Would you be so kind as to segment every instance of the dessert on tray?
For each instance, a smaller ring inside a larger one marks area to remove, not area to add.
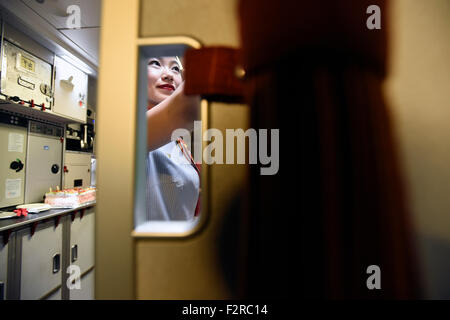
[[[87,188],[77,188],[58,190],[54,191],[50,190],[49,192],[45,194],[45,203],[50,205],[54,208],[71,208],[79,206],[96,200],[96,187],[89,187]]]

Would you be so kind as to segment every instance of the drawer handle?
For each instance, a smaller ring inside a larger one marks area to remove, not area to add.
[[[71,258],[72,263],[76,261],[78,257],[78,247],[77,245],[73,245],[71,249],[72,260]]]
[[[53,256],[53,272],[54,274],[59,272],[60,270],[60,254],[58,253]]]
[[[32,83],[23,79],[19,76],[17,81],[19,85],[20,85],[28,89],[33,90],[35,89],[35,84]]]

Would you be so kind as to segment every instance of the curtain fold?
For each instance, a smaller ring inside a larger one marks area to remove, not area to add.
[[[246,101],[251,106],[251,127],[257,129],[280,129],[280,171],[274,176],[261,176],[259,166],[252,166],[250,171],[249,198],[247,274],[247,297],[288,298],[295,294],[308,298],[363,298],[398,299],[417,298],[421,296],[420,278],[412,235],[413,229],[398,158],[391,116],[383,96],[382,83],[386,74],[386,35],[389,30],[384,17],[381,31],[373,35],[365,26],[366,13],[365,8],[373,2],[381,7],[383,16],[387,13],[386,1],[367,1],[311,2],[291,1],[267,2],[241,0],[239,7],[242,48],[242,62],[247,72],[245,84]],[[369,290],[366,283],[369,276],[366,269],[372,265],[379,266],[381,271],[381,290]],[[255,30],[268,30],[264,36],[255,36]],[[279,41],[290,37],[293,41],[286,43]],[[269,25],[269,15],[276,24]],[[295,20],[283,18],[296,16]],[[283,28],[276,28],[282,21]]]

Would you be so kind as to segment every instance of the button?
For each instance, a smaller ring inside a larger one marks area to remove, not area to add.
[[[57,164],[53,164],[51,168],[51,172],[54,174],[57,174],[59,171],[59,166]]]

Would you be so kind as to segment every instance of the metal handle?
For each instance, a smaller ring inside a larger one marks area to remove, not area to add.
[[[53,272],[54,274],[59,272],[60,270],[60,254],[58,253],[53,256]]]
[[[23,79],[19,76],[17,80],[18,84],[28,89],[33,90],[35,89],[35,84],[32,83],[24,79]]]
[[[72,259],[71,258],[72,263],[76,261],[78,257],[78,247],[76,244],[71,247],[71,251]]]
[[[88,126],[86,125],[84,125],[84,142],[86,147],[88,143],[87,138],[87,130]]]
[[[5,300],[4,291],[4,283],[2,282],[0,282],[0,300]]]

